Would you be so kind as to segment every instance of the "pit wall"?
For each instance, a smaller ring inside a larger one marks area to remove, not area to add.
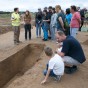
[[[26,46],[19,51],[8,57],[4,60],[0,62],[0,88],[1,88],[7,83],[18,73],[22,71],[24,72],[30,68],[30,67],[34,65],[34,64],[39,58],[44,48],[44,45],[40,44],[30,44]]]

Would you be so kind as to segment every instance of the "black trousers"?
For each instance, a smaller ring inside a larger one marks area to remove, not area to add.
[[[81,29],[84,24],[84,19],[81,19],[81,25],[79,29],[80,32],[81,30]]]
[[[25,39],[27,39],[27,35],[29,32],[29,39],[31,39],[31,24],[25,24],[24,29],[25,27]]]

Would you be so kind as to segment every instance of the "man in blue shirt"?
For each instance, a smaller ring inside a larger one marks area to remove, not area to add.
[[[65,72],[68,73],[72,73],[76,71],[77,70],[77,66],[81,64],[86,60],[85,57],[83,50],[80,44],[76,39],[71,36],[65,36],[64,32],[62,31],[58,31],[56,34],[56,38],[58,42],[63,42],[62,48],[61,52],[57,51],[58,54],[62,57],[63,57],[63,59],[66,65],[66,68],[69,68],[69,70]]]

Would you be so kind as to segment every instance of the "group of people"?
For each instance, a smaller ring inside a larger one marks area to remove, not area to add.
[[[48,39],[55,40],[55,32],[60,30],[64,32],[66,35],[70,35],[76,38],[76,33],[77,35],[78,30],[81,30],[81,28],[83,25],[83,19],[84,21],[83,16],[81,13],[83,12],[79,12],[79,11],[75,5],[74,7],[74,5],[69,8],[66,9],[66,12],[63,11],[60,5],[56,5],[54,9],[52,6],[47,7],[49,8],[45,7],[43,11],[40,9],[38,9],[38,13],[37,11],[35,18],[36,31],[36,35],[37,37],[41,37],[41,29],[43,29],[43,32],[44,36],[43,41],[47,41]]]
[[[79,29],[80,31],[83,24],[83,15],[79,14],[82,13],[78,11],[76,6],[71,6],[71,7],[66,9],[66,12],[63,11],[60,5],[56,5],[54,9],[52,6],[49,6],[49,8],[45,7],[43,11],[39,8],[37,13],[35,15],[35,21],[36,31],[36,35],[37,39],[39,37],[41,37],[41,32],[43,29],[43,39],[41,40],[46,41],[48,41],[48,39],[52,39],[50,40],[54,41],[56,40],[55,36],[55,32],[60,30],[64,32],[66,35],[70,35],[76,38],[76,35]],[[19,8],[14,8],[14,11],[11,16],[12,24],[12,25],[14,29],[14,43],[16,44],[20,43],[19,39],[20,31],[20,25],[21,19],[19,13]],[[32,29],[31,24],[32,18],[31,13],[27,10],[24,15],[23,20],[24,18],[25,37],[25,40],[27,40],[27,32],[29,35],[29,41],[31,38],[31,27]]]
[[[19,8],[14,8],[14,11],[11,16],[11,19],[14,32],[14,44],[18,45],[18,44],[22,42],[19,40],[20,34],[20,29],[21,21],[21,17],[19,13]],[[31,40],[31,22],[32,18],[31,17],[31,13],[27,10],[25,13],[25,14],[23,18],[24,22],[25,36],[25,40],[27,40],[27,35],[29,32],[29,40]]]
[[[56,80],[60,80],[61,76],[64,75],[64,72],[68,74],[71,74],[77,71],[79,65],[80,65],[86,60],[85,57],[83,50],[80,44],[76,39],[76,35],[81,25],[81,16],[79,12],[77,10],[76,6],[71,6],[70,8],[66,9],[66,13],[62,10],[60,5],[56,5],[55,8],[52,8],[51,5],[48,9],[46,8],[45,7],[42,13],[41,9],[38,9],[38,13],[37,11],[35,18],[36,32],[36,38],[41,37],[41,29],[43,29],[44,36],[43,41],[48,41],[48,39],[50,39],[57,42],[59,44],[55,52],[55,54],[50,47],[46,47],[44,50],[47,57],[48,59],[49,57],[49,63],[48,61],[47,66],[45,70],[44,71],[45,79],[41,82],[42,84],[46,82],[48,77],[51,76],[56,78]],[[20,23],[21,19],[19,13],[19,9],[17,8],[15,8],[14,11],[11,16],[12,24],[14,31],[14,44],[18,44],[20,43],[19,39],[20,31]],[[26,41],[27,39],[27,32],[29,32],[29,41],[31,38],[31,20],[32,20],[30,12],[27,10],[25,13],[24,17],[25,39]]]
[[[59,81],[64,74],[64,72],[67,74],[72,74],[78,70],[78,66],[80,66],[84,61],[85,63],[86,59],[82,48],[80,44],[74,37],[70,36],[66,36],[64,32],[62,31],[57,31],[55,35],[58,43],[60,44],[58,45],[56,50],[55,53],[53,52],[52,48],[48,47],[44,47],[46,48],[44,50],[46,55],[49,60],[47,64],[46,69],[44,71],[45,78],[44,79],[41,83],[42,84],[46,83],[49,76],[53,77],[57,80],[55,81]]]

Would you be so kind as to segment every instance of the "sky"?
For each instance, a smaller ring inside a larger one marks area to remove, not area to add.
[[[0,0],[0,11],[14,11],[12,10],[16,7],[18,7],[20,11],[23,11],[28,10],[32,12],[38,11],[37,10],[38,8],[42,8],[43,9],[45,7],[51,6],[55,7],[55,5],[61,5],[62,9],[64,9],[64,10],[72,5],[76,5],[81,7],[81,8],[85,7],[88,8],[88,0]]]

